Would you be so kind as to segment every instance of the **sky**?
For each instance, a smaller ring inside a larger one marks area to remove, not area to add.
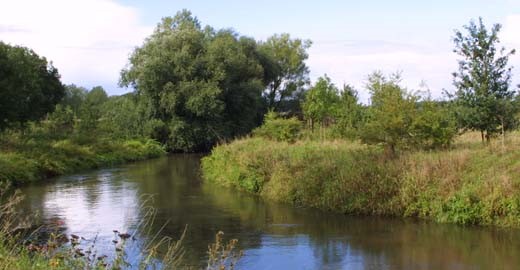
[[[325,73],[340,87],[344,84],[354,85],[363,101],[369,97],[364,87],[368,74],[378,69],[385,73],[402,72],[404,86],[411,90],[418,90],[425,83],[434,97],[440,98],[444,89],[453,90],[451,73],[457,70],[457,57],[453,52],[452,38],[455,30],[460,29],[472,19],[482,17],[487,27],[497,22],[503,25],[500,36],[502,45],[509,49],[520,48],[520,0],[439,0],[435,1],[415,0],[345,0],[341,1],[273,0],[256,1],[228,0],[214,1],[182,0],[0,0],[0,41],[32,48],[35,52],[53,62],[62,76],[62,81],[67,84],[72,83],[90,88],[101,84],[111,95],[124,93],[131,90],[118,87],[119,71],[127,64],[129,55],[135,47],[140,46],[162,17],[173,16],[179,10],[188,9],[205,25],[210,25],[216,28],[231,28],[243,35],[262,40],[276,33],[289,33],[292,37],[312,40],[308,62],[312,82]],[[513,71],[514,83],[520,83],[520,52],[510,59],[510,64],[517,67]]]

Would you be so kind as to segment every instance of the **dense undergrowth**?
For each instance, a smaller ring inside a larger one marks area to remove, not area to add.
[[[202,164],[205,179],[258,194],[268,199],[305,207],[312,207],[350,214],[403,216],[430,219],[440,222],[520,227],[520,133],[509,135],[504,147],[499,141],[484,146],[479,141],[479,134],[467,134],[461,137],[447,150],[402,152],[396,157],[387,157],[382,147],[365,145],[343,140],[318,141],[300,140],[294,143],[282,142],[259,138],[247,138],[214,148],[210,156],[204,158]]]
[[[147,159],[160,156],[166,153],[163,147],[158,143],[150,139],[117,139],[101,136],[94,133],[78,135],[72,134],[58,135],[34,128],[29,133],[15,132],[3,132],[0,137],[0,182],[7,182],[17,185],[40,180],[81,170],[98,168],[102,166],[109,166],[127,162]]]

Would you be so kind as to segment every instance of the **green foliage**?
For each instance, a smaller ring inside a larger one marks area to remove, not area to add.
[[[33,51],[25,47],[11,46],[0,41],[0,131],[10,127],[22,126],[29,121],[40,120],[49,112],[53,110],[55,105],[61,100],[65,93],[65,89],[59,80],[60,76],[57,70],[44,58],[39,56]]]
[[[73,132],[75,120],[75,116],[74,112],[70,106],[65,106],[61,104],[57,104],[53,112],[49,115],[47,120],[51,133],[58,133],[63,132],[61,133],[69,134]]]
[[[142,47],[137,48],[131,56],[129,66],[122,71],[121,81],[122,85],[134,87],[142,99],[147,99],[151,109],[151,116],[164,122],[159,139],[173,150],[193,151],[207,149],[217,141],[245,134],[257,125],[261,108],[261,94],[263,87],[264,70],[257,56],[256,42],[249,38],[243,37],[230,30],[215,30],[210,27],[202,28],[198,20],[187,11],[181,11],[174,17],[165,17]]]
[[[294,144],[289,143],[268,141],[258,138],[236,141],[229,145],[224,145],[214,148],[211,155],[202,160],[203,175],[207,180],[244,189],[251,192],[257,193],[268,199],[293,204],[298,206],[313,207],[346,213],[363,214],[380,214],[397,211],[389,201],[397,192],[395,179],[391,177],[393,168],[387,168],[384,162],[377,162],[379,150],[366,148],[360,145],[342,142],[320,142],[301,141]]]
[[[459,107],[457,111],[458,120],[463,128],[480,131],[482,135],[482,141],[486,137],[488,141],[494,134],[514,128],[516,123],[515,114],[516,108],[512,105],[515,91],[509,88],[511,80],[511,69],[508,65],[509,57],[514,54],[515,50],[507,51],[503,48],[496,48],[499,41],[498,35],[502,25],[496,24],[488,31],[480,18],[478,24],[473,21],[463,28],[467,31],[466,35],[457,30],[454,37],[455,47],[455,52],[463,58],[459,61],[459,68],[458,72],[453,73],[455,86],[457,90],[454,96]]]
[[[307,51],[311,45],[311,40],[291,39],[290,35],[285,33],[280,35],[273,35],[265,41],[259,43],[259,48],[260,60],[264,69],[264,82],[267,87],[264,93],[268,108],[277,112],[284,111],[295,112],[297,108],[286,106],[290,105],[290,101],[294,99],[298,100],[303,92],[305,87],[310,82],[308,76],[309,70],[305,63],[308,57]]]
[[[439,219],[445,219],[445,221],[466,225],[474,225],[482,223],[482,205],[479,199],[476,195],[464,192],[457,194],[448,200],[442,207],[443,214]]]
[[[158,143],[150,139],[120,139],[97,136],[92,136],[85,134],[66,134],[62,132],[55,134],[47,129],[36,126],[32,126],[28,131],[27,129],[22,137],[19,133],[10,134],[1,138],[0,145],[3,149],[0,155],[0,182],[8,182],[16,185],[45,179],[49,177],[75,172],[79,170],[96,168],[162,156],[165,152],[164,148]]]
[[[520,188],[517,184],[520,180],[520,176],[517,172],[520,168],[519,134],[515,134],[510,148],[497,150],[493,145],[483,148],[479,145],[460,143],[452,150],[407,152],[396,158],[388,159],[379,147],[361,145],[357,143],[338,140],[332,141],[297,141],[291,144],[258,138],[237,140],[230,144],[217,146],[209,156],[202,158],[203,179],[255,193],[267,199],[307,207],[311,207],[351,214],[368,214],[417,217],[436,221],[463,224],[495,225],[520,227]]]
[[[99,121],[102,115],[103,104],[108,100],[108,96],[102,87],[99,86],[92,88],[92,90],[86,93],[84,102],[80,105],[78,127],[79,132],[91,132],[97,129]]]
[[[349,85],[344,85],[343,90],[340,95],[340,99],[337,108],[335,118],[335,124],[333,127],[333,131],[338,137],[345,138],[354,139],[359,136],[359,132],[365,120],[366,109],[358,103],[357,91]]]
[[[280,118],[276,112],[272,111],[269,111],[264,118],[264,124],[253,131],[253,135],[273,140],[289,142],[294,142],[299,136],[302,128],[302,124],[299,120],[294,117],[287,119]]]
[[[399,74],[394,74],[389,79],[379,72],[375,72],[369,76],[369,82],[367,87],[371,94],[371,104],[366,111],[366,119],[361,131],[360,136],[363,142],[371,144],[382,143],[385,147],[386,153],[393,156],[396,152],[396,148],[436,148],[449,146],[457,132],[457,126],[453,115],[450,111],[451,107],[445,106],[428,98],[421,100],[420,96],[407,91],[399,85],[401,79]]]
[[[153,132],[162,124],[159,120],[151,118],[148,105],[141,101],[138,96],[132,93],[121,96],[114,96],[109,98],[102,106],[102,114],[100,124],[100,130],[113,138],[123,138],[128,139],[146,137],[148,138],[153,136]]]
[[[412,126],[414,145],[429,148],[440,148],[450,146],[457,133],[457,122],[454,114],[450,109],[452,108],[447,104],[442,104],[442,103],[430,100],[425,100],[418,103],[416,116],[413,120]]]
[[[15,153],[0,153],[0,183],[5,181],[10,182],[14,182],[19,180],[25,182],[38,180],[40,176],[38,174],[39,167],[37,161],[28,157]]]
[[[88,91],[87,89],[83,87],[79,87],[73,84],[69,85],[65,85],[65,95],[63,99],[60,103],[62,106],[66,107],[70,107],[73,112],[77,117],[79,115],[81,106],[84,102],[86,98]]]
[[[389,79],[379,72],[375,72],[369,76],[367,87],[371,94],[371,104],[368,110],[368,118],[361,135],[362,140],[367,143],[384,143],[387,153],[394,155],[396,147],[406,145],[411,142],[413,122],[416,112],[416,107],[417,97],[406,92],[399,84],[401,79],[399,74],[394,74]]]
[[[334,117],[337,113],[340,102],[339,92],[336,86],[331,82],[330,78],[325,75],[325,76],[319,78],[315,85],[305,94],[305,100],[302,105],[303,112],[306,119],[310,120],[311,129],[313,129],[315,123],[325,125],[332,121]]]

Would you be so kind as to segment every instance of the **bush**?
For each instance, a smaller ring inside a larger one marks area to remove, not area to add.
[[[294,117],[287,119],[279,118],[275,112],[271,111],[265,115],[264,124],[253,131],[253,134],[256,136],[266,138],[272,140],[288,142],[293,142],[299,138],[302,127],[302,123]]]
[[[446,107],[436,102],[427,100],[420,103],[417,112],[417,114],[413,121],[412,128],[414,135],[416,145],[423,148],[445,148],[451,145],[455,136],[457,135],[457,125],[455,117]]]
[[[0,182],[30,182],[38,180],[40,177],[38,171],[38,163],[33,159],[27,158],[21,154],[15,153],[0,153]]]

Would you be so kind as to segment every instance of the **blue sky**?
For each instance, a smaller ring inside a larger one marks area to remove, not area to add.
[[[440,96],[443,88],[451,89],[451,74],[456,68],[456,57],[452,52],[453,45],[451,39],[454,29],[459,29],[473,18],[483,17],[486,24],[499,23],[505,25],[501,36],[504,46],[520,48],[520,0],[504,0],[414,1],[408,0],[380,1],[254,1],[200,1],[192,0],[174,1],[158,0],[154,1],[120,0],[22,0],[14,1],[0,0],[2,8],[0,12],[0,40],[31,47],[54,62],[60,71],[64,82],[87,86],[102,85],[112,94],[119,94],[129,90],[117,88],[118,75],[132,49],[140,44],[162,17],[174,15],[178,10],[189,9],[203,23],[219,28],[232,28],[242,34],[262,40],[275,33],[288,32],[294,37],[309,39],[313,41],[308,62],[313,80],[326,73],[339,85],[346,83],[354,85],[360,92],[361,98],[366,99],[367,95],[363,87],[367,74],[375,70],[387,72],[402,71],[405,85],[411,89],[417,89],[422,81],[426,82],[434,97]],[[510,62],[519,69],[514,72],[515,77],[520,77],[520,56],[515,56]]]

